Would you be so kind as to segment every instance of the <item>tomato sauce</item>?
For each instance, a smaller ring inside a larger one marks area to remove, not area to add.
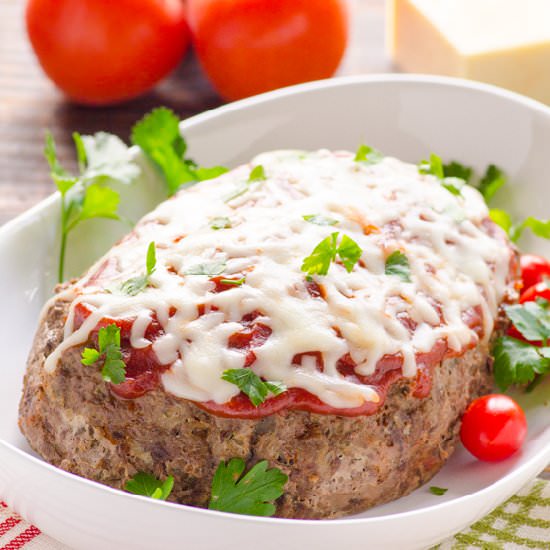
[[[357,365],[349,353],[338,360],[337,369],[340,374],[350,381],[370,386],[376,391],[380,398],[379,402],[365,402],[359,407],[343,409],[330,406],[308,391],[298,388],[291,388],[279,395],[270,397],[256,408],[245,394],[241,393],[226,403],[218,404],[212,401],[194,403],[200,408],[215,415],[231,418],[256,419],[288,409],[351,417],[374,414],[383,406],[390,387],[396,382],[404,378],[402,371],[403,359],[401,355],[386,355],[378,363],[374,373],[367,376],[356,373]],[[116,396],[127,399],[135,399],[160,386],[162,373],[171,365],[160,365],[151,345],[141,349],[133,349],[130,344],[130,334],[134,319],[117,319],[103,318],[92,332],[92,342],[97,346],[97,336],[99,329],[114,323],[120,328],[123,358],[126,365],[126,381],[118,385],[110,384],[111,390]],[[254,311],[241,318],[242,329],[229,336],[228,346],[243,353],[245,357],[244,368],[252,366],[256,360],[254,350],[265,344],[272,332],[271,328],[260,321],[263,313]],[[450,351],[445,340],[439,340],[430,352],[416,354],[417,373],[411,387],[412,394],[418,398],[428,397],[431,389],[433,370],[443,359],[462,354],[467,348],[458,353]],[[482,336],[482,315],[479,307],[464,312],[464,321]],[[324,367],[322,353],[317,350],[295,355],[291,364],[301,365],[305,358],[313,358],[316,368],[322,372]],[[144,336],[152,342],[165,333],[154,314]],[[73,329],[77,330],[90,313],[84,304],[76,304]],[[215,308],[198,307],[199,317]]]

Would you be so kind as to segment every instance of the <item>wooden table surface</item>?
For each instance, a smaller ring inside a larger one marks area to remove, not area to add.
[[[190,54],[175,72],[148,95],[121,106],[106,108],[87,108],[68,103],[43,74],[33,54],[25,33],[23,13],[25,0],[0,0],[0,225],[54,192],[54,187],[49,178],[47,167],[42,155],[44,132],[48,128],[57,140],[60,160],[69,167],[75,167],[74,152],[71,136],[72,132],[91,133],[102,130],[114,133],[127,141],[132,124],[153,107],[163,105],[171,107],[183,118],[222,104],[221,100],[203,76],[194,57]],[[351,11],[351,33],[349,46],[338,74],[349,74],[383,72],[390,70],[390,64],[384,49],[384,0],[349,0]]]

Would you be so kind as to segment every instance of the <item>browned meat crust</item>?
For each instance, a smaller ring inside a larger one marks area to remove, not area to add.
[[[375,505],[403,496],[431,478],[441,467],[453,451],[457,441],[460,418],[467,405],[475,397],[490,390],[492,378],[487,346],[480,345],[458,358],[447,359],[435,368],[431,395],[425,399],[413,398],[410,383],[403,380],[393,385],[382,409],[376,415],[350,418],[289,410],[257,420],[226,419],[211,415],[188,401],[174,397],[159,388],[136,400],[122,400],[112,395],[97,369],[80,364],[81,348],[73,348],[63,356],[55,373],[49,374],[43,370],[44,359],[61,341],[63,324],[68,304],[58,300],[46,314],[37,335],[29,361],[20,408],[20,427],[34,450],[51,463],[65,470],[120,489],[127,479],[138,471],[146,471],[162,478],[172,474],[176,481],[171,500],[197,506],[208,505],[212,475],[219,461],[235,457],[243,457],[250,466],[263,458],[287,473],[290,479],[278,504],[277,516],[299,518],[331,518],[358,512]]]

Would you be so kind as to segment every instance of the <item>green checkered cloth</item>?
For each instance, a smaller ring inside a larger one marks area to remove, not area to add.
[[[550,482],[538,479],[528,484],[518,493],[485,517],[465,530],[437,546],[437,550],[504,550],[533,549],[550,550]]]

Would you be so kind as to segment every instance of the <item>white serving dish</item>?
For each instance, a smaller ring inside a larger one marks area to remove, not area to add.
[[[0,345],[4,358],[0,366],[0,497],[48,534],[76,549],[126,549],[189,548],[195,550],[269,550],[313,548],[320,550],[409,549],[426,548],[475,521],[518,490],[550,462],[550,414],[546,402],[550,397],[550,384],[541,385],[532,395],[520,397],[529,419],[529,436],[520,454],[500,464],[480,464],[461,448],[431,483],[450,488],[443,497],[434,496],[424,487],[401,499],[347,519],[328,521],[304,521],[238,516],[164,503],[119,492],[53,468],[32,454],[17,427],[17,411],[24,367],[41,306],[52,290],[58,246],[58,196],[53,196],[0,229],[0,300]],[[481,169],[491,162],[505,168],[514,183],[503,200],[514,213],[549,217],[547,197],[550,157],[550,109],[529,99],[489,86],[448,78],[386,75],[353,77],[308,84],[277,91],[222,107],[184,121],[181,128],[190,145],[190,155],[202,163],[234,166],[260,152],[278,148],[354,148],[363,141],[390,155],[416,162],[434,151],[447,160],[457,159]],[[72,241],[69,271],[76,275],[118,238],[124,229],[110,222],[89,222]],[[159,185],[152,175],[148,184],[142,181],[132,192],[133,199],[125,201],[130,217],[147,211],[159,199]],[[525,248],[550,255],[550,244],[526,240]]]

